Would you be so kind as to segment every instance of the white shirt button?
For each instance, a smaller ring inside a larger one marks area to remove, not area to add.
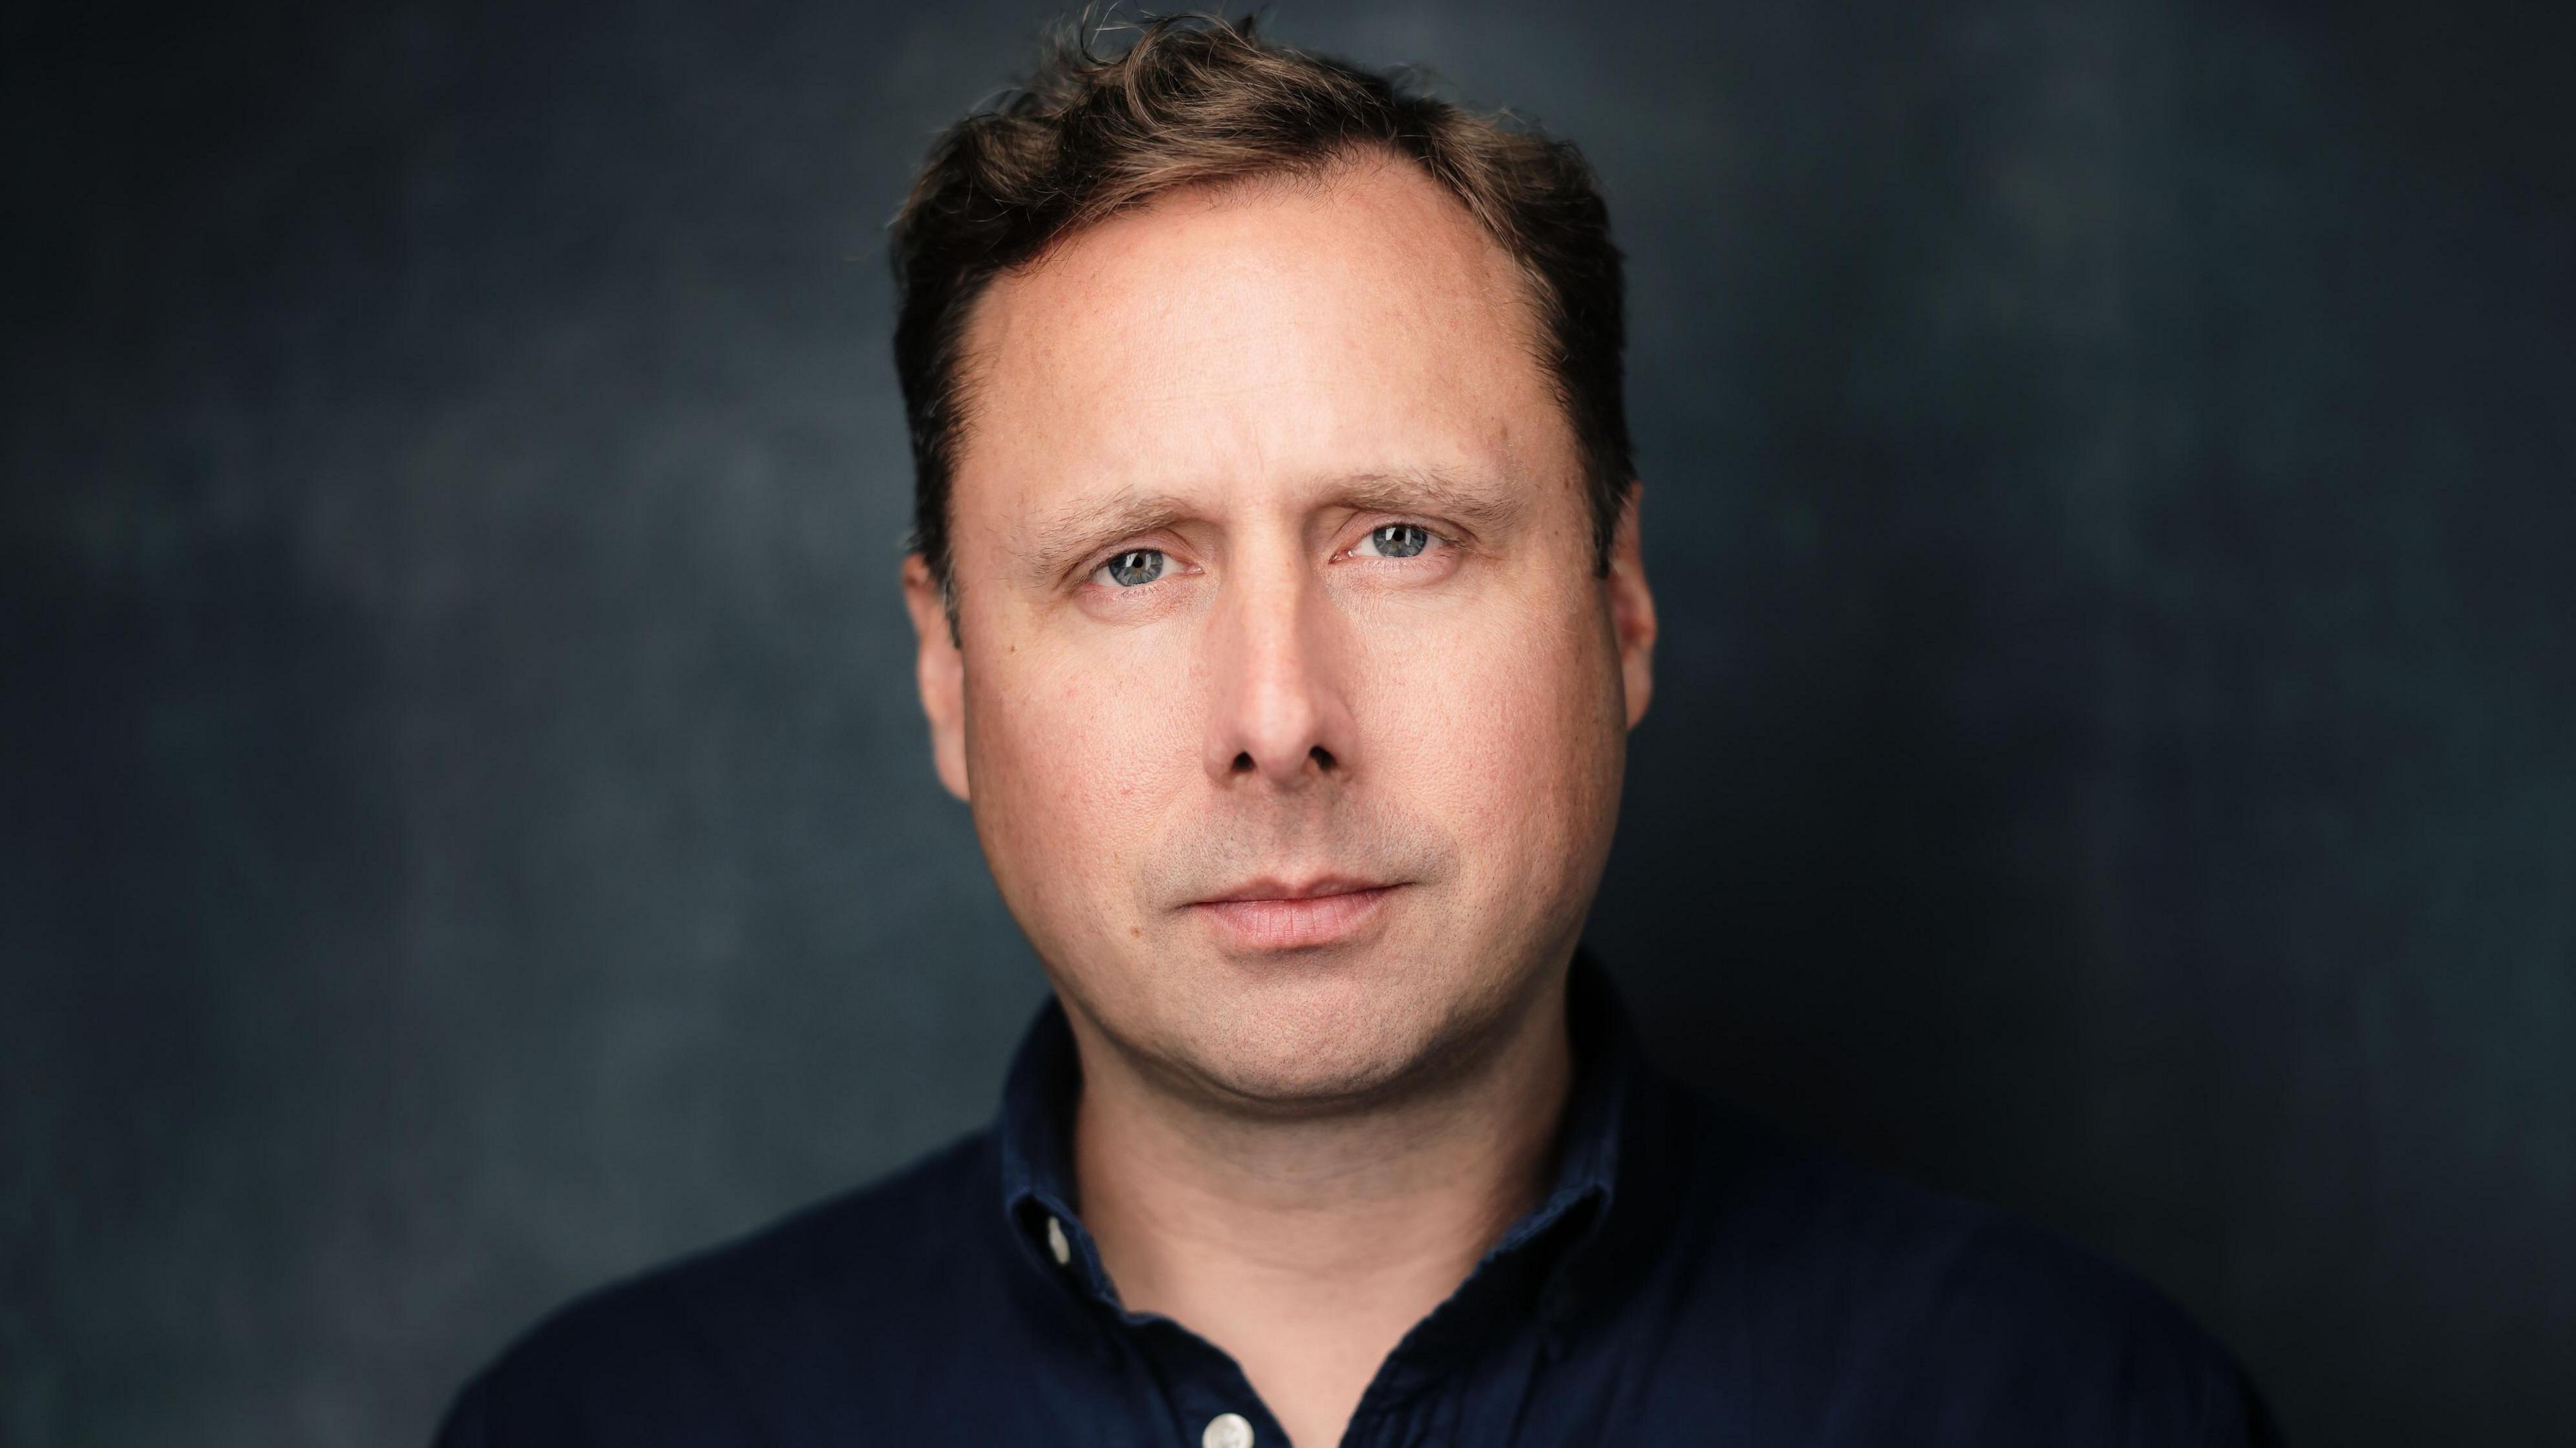
[[[1047,1222],[1046,1233],[1049,1250],[1055,1262],[1060,1266],[1069,1264],[1071,1253],[1068,1240],[1060,1220],[1050,1214]]]
[[[1228,1412],[1217,1416],[1208,1423],[1202,1435],[1202,1448],[1251,1448],[1254,1441],[1253,1429],[1247,1420],[1239,1414]]]

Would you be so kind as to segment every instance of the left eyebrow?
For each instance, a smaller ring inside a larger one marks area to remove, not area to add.
[[[1355,511],[1425,514],[1452,522],[1480,538],[1501,534],[1517,521],[1525,506],[1524,489],[1503,485],[1500,480],[1470,479],[1436,467],[1358,474],[1345,479],[1334,501]]]

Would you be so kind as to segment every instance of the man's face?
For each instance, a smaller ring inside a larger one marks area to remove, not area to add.
[[[1577,442],[1532,346],[1536,325],[1525,280],[1457,202],[1409,162],[1347,165],[1324,182],[1181,192],[1077,234],[1033,269],[999,278],[978,302],[968,332],[971,402],[954,474],[950,527],[961,649],[918,557],[906,570],[941,778],[968,800],[1000,891],[1080,1021],[1160,1078],[1241,1105],[1298,1110],[1386,1091],[1489,1038],[1541,989],[1574,945],[1612,839],[1627,730],[1645,708],[1653,621],[1629,525],[1609,579],[1596,578]]]

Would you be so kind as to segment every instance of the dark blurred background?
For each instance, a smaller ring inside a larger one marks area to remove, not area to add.
[[[1048,6],[382,4],[287,9],[12,7],[5,18],[5,506],[0,533],[0,1440],[10,1444],[419,1444],[457,1380],[564,1296],[866,1179],[983,1120],[1042,981],[928,763],[894,577],[910,482],[892,376],[882,226],[929,135],[1019,69]],[[1632,270],[1634,408],[1666,641],[1593,936],[1676,1070],[1866,1159],[2021,1211],[2140,1268],[2245,1356],[2301,1444],[2541,1443],[2576,1416],[2576,126],[2568,24],[2541,8],[1758,1],[1727,5],[1279,4],[1278,33],[1375,64],[1429,62],[1456,96],[1514,108],[1582,142],[1603,173]]]

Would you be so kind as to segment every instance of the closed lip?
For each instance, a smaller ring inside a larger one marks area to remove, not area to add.
[[[1365,880],[1341,876],[1322,876],[1302,882],[1292,882],[1271,878],[1255,880],[1191,902],[1196,905],[1273,900],[1301,900],[1385,889],[1402,882]]]

